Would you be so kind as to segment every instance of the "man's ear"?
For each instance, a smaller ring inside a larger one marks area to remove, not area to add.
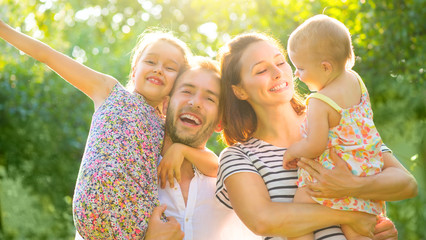
[[[236,85],[232,85],[232,89],[235,96],[240,100],[246,100],[248,97],[245,91],[245,90],[240,87]]]
[[[333,66],[330,62],[326,61],[322,61],[324,62],[321,62],[321,69],[327,74],[331,74],[333,71]]]
[[[161,108],[162,115],[166,116],[169,103],[170,99],[170,96],[167,96],[163,98],[162,109]]]

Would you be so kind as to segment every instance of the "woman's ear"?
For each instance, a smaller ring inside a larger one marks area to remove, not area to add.
[[[240,87],[236,85],[232,85],[232,89],[235,96],[240,100],[246,100],[248,97],[245,91],[245,90]]]
[[[218,133],[222,131],[223,130],[222,121],[219,121],[214,130],[214,131]]]
[[[321,69],[327,74],[331,74],[333,71],[333,66],[330,62],[326,61],[322,61],[324,62],[321,62]]]

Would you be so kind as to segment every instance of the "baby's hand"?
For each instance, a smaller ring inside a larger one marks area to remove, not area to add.
[[[185,146],[179,143],[173,143],[166,152],[161,161],[158,167],[158,175],[160,183],[161,188],[165,188],[166,184],[166,181],[169,181],[170,187],[173,188],[174,186],[174,182],[173,178],[175,177],[178,182],[181,180],[181,176],[180,171],[181,165],[184,159],[181,147]]]
[[[297,162],[300,160],[297,158],[293,157],[291,153],[288,151],[287,150],[284,154],[283,159],[283,168],[287,170],[294,169],[298,168],[297,167]]]

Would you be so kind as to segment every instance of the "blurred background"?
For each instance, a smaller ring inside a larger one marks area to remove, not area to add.
[[[219,47],[235,35],[247,31],[262,31],[279,38],[285,46],[290,33],[306,19],[316,14],[324,13],[341,21],[350,29],[357,58],[354,69],[362,76],[369,90],[375,115],[375,122],[384,141],[409,171],[415,175],[419,185],[419,194],[416,198],[387,204],[389,217],[395,222],[401,239],[426,240],[426,162],[426,81],[425,77],[426,65],[426,4],[424,0],[385,0],[381,1],[351,0],[336,1],[288,0],[253,1],[241,0],[109,0],[0,0],[0,18],[7,23],[20,31],[40,40],[94,69],[113,76],[125,84],[130,68],[130,53],[139,34],[147,27],[164,27],[173,31],[179,38],[188,43],[194,53],[214,58]],[[93,111],[92,101],[63,80],[50,69],[0,40],[0,239],[73,239],[75,231],[72,219],[72,195]],[[215,134],[209,141],[209,147],[219,154],[224,146]]]

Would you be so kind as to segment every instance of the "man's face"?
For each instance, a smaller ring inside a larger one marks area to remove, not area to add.
[[[211,71],[198,68],[188,70],[177,79],[175,88],[171,96],[167,112],[166,123],[166,131],[168,135],[174,143],[181,143],[196,148],[204,147],[204,145],[217,126],[219,117],[219,99],[220,89],[219,76]]]

